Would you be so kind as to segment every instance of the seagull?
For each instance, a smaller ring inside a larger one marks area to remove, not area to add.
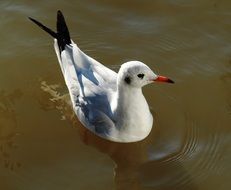
[[[142,92],[142,87],[148,84],[159,82],[174,83],[172,80],[166,77],[155,74],[147,65],[139,61],[130,61],[122,64],[118,72],[118,74],[84,53],[72,40],[62,12],[59,10],[57,13],[57,32],[55,32],[33,18],[28,18],[54,38],[54,47],[66,85],[68,89],[74,111],[80,121],[85,127],[98,136],[111,141],[124,143],[141,141],[148,136],[152,128],[153,122],[153,117],[151,113],[147,102]]]

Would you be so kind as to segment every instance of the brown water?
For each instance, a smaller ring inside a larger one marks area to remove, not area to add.
[[[74,1],[56,1],[52,3],[45,1],[14,0],[10,1],[2,0],[0,4],[0,34],[1,38],[0,65],[0,190],[41,190],[72,190],[76,189],[103,190],[115,189],[174,190],[188,189],[199,190],[226,190],[231,188],[231,150],[231,11],[231,0],[184,0],[105,1],[96,0]],[[157,84],[146,87],[144,91],[155,117],[154,127],[148,138],[141,142],[129,144],[121,144],[113,143],[100,139],[84,129],[73,114],[62,76],[53,48],[52,40],[43,32],[28,20],[26,16],[31,16],[55,28],[56,10],[62,10],[66,18],[73,40],[78,43],[82,50],[111,68],[118,70],[120,64],[129,60],[141,60],[151,67],[156,72],[170,77],[175,80],[176,85],[165,85]]]

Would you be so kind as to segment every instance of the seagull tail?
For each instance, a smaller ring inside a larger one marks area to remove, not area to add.
[[[60,49],[60,51],[63,51],[65,48],[65,46],[71,44],[71,41],[69,31],[66,24],[64,17],[61,11],[59,10],[57,13],[57,25],[56,23],[57,28],[57,32],[55,32],[38,21],[30,17],[28,18],[37,25],[43,30],[45,31],[58,41],[58,45]]]

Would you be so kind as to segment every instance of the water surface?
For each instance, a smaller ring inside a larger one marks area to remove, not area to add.
[[[58,1],[54,3],[42,0],[33,2],[25,0],[9,1],[1,0],[0,5],[1,11],[0,34],[1,38],[0,65],[0,188],[9,190],[22,189],[45,189],[49,190],[78,189],[117,189],[164,190],[168,189],[225,190],[231,187],[230,177],[231,145],[230,127],[231,123],[231,15],[231,2],[227,0],[191,0],[123,1],[95,1],[91,0],[81,1]],[[148,65],[157,73],[171,77],[177,83],[170,85],[154,84],[144,88],[144,93],[148,101],[155,119],[153,130],[146,140],[141,142],[128,144],[119,144],[100,139],[83,128],[74,115],[70,105],[70,101],[53,48],[52,39],[28,20],[27,16],[33,17],[54,28],[58,9],[62,10],[65,16],[73,39],[83,51],[113,69],[118,70],[122,63],[129,60],[139,60],[144,62]]]

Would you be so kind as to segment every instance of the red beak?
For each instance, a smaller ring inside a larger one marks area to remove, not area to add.
[[[164,76],[159,76],[155,79],[154,80],[154,81],[159,82],[165,82],[170,83],[174,83],[174,81]]]

